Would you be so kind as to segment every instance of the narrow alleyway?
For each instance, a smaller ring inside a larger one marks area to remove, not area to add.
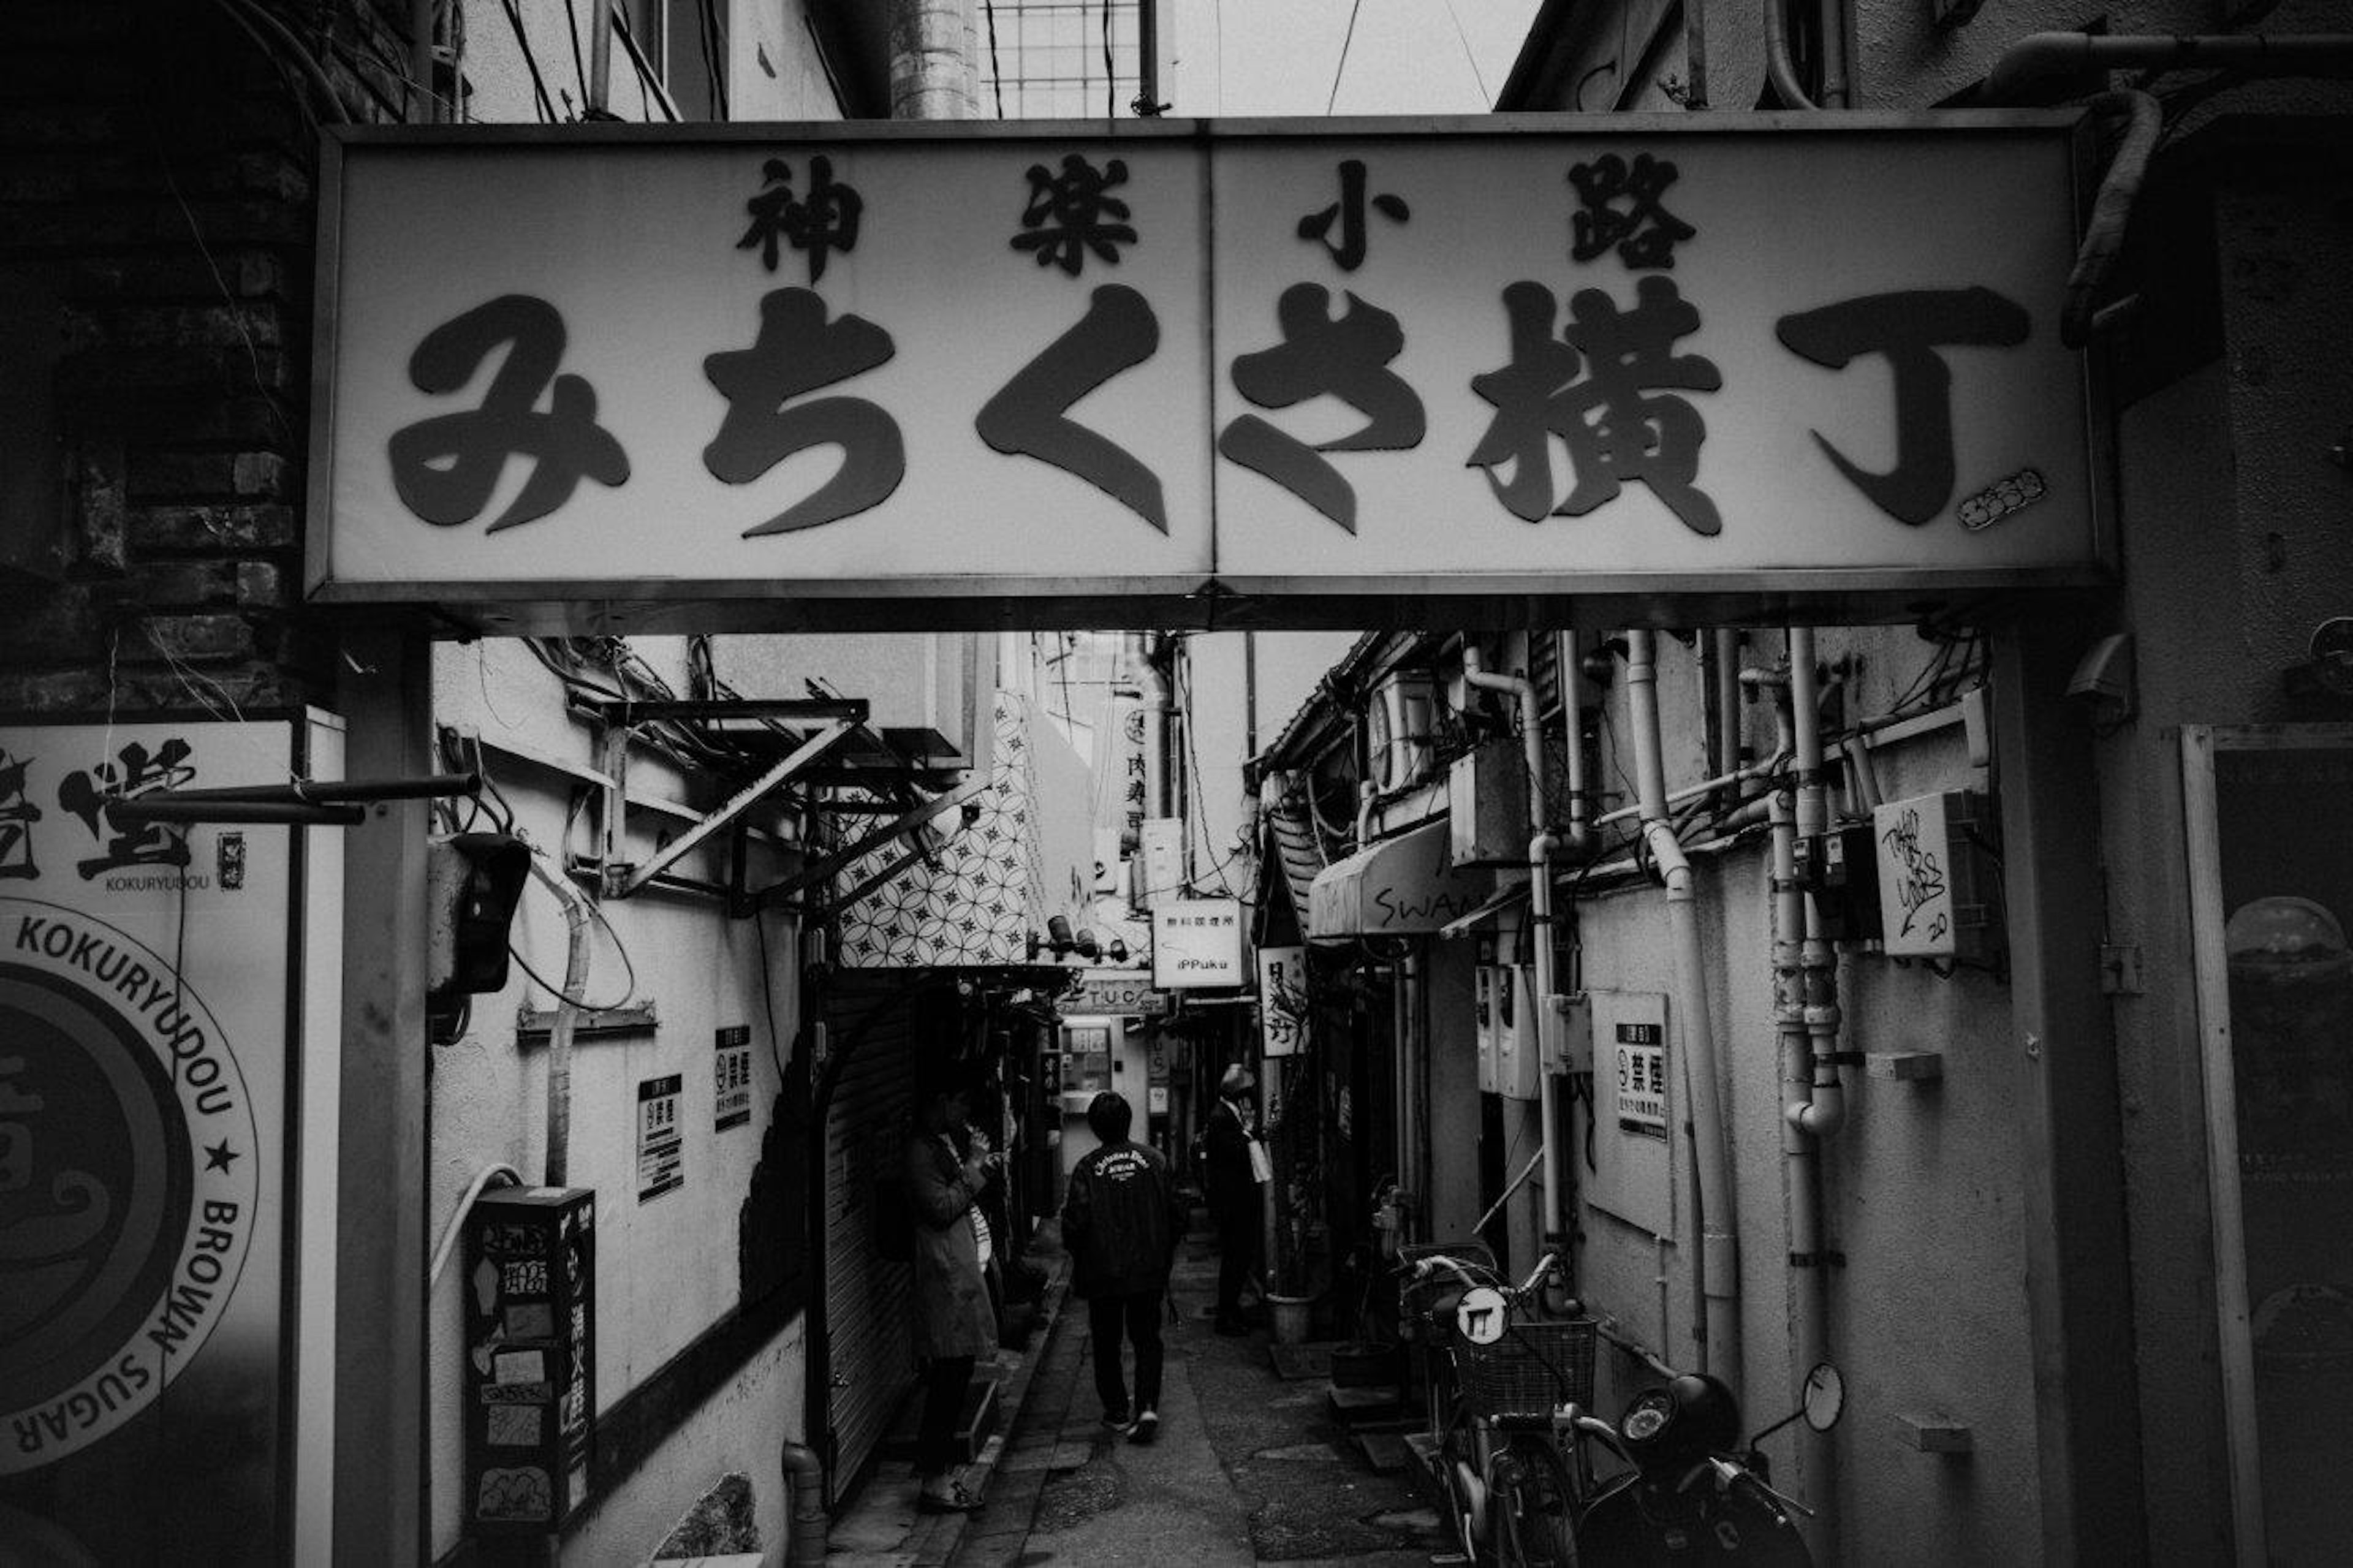
[[[1205,1235],[1187,1237],[1173,1283],[1180,1322],[1171,1325],[1159,1439],[1138,1447],[1101,1427],[1084,1310],[1073,1298],[1060,1317],[1023,1410],[1008,1435],[983,1510],[969,1521],[952,1563],[958,1568],[999,1568],[1008,1564],[1240,1565],[1331,1562],[1424,1568],[1438,1549],[1437,1517],[1416,1496],[1408,1473],[1377,1474],[1331,1413],[1322,1356],[1286,1356],[1293,1378],[1280,1374],[1263,1327],[1240,1339],[1215,1336],[1205,1316],[1214,1298],[1216,1256]]]

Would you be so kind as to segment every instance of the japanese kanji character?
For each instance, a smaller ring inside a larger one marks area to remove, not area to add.
[[[1049,344],[983,405],[972,426],[991,447],[1012,456],[1034,458],[1088,481],[1165,534],[1168,530],[1168,508],[1161,494],[1160,478],[1127,450],[1069,417],[1071,406],[1117,374],[1145,363],[1160,348],[1160,322],[1144,296],[1120,283],[1097,288],[1078,324]]]
[[[41,875],[33,857],[30,825],[42,819],[42,811],[25,795],[24,787],[26,770],[32,758],[14,759],[4,750],[0,750],[0,879],[37,879]]]
[[[863,204],[857,190],[833,180],[829,158],[820,154],[810,157],[808,195],[796,201],[790,188],[791,170],[784,161],[771,158],[763,163],[764,189],[744,205],[754,222],[737,243],[737,248],[759,248],[765,269],[774,273],[779,261],[777,240],[781,236],[793,249],[807,253],[809,281],[813,286],[823,275],[829,251],[847,253],[855,248]]]
[[[1572,259],[1585,263],[1613,247],[1630,269],[1672,268],[1674,246],[1697,232],[1662,206],[1662,194],[1679,175],[1675,164],[1638,153],[1630,163],[1612,153],[1591,163],[1573,165],[1567,177],[1577,191],[1582,208],[1572,216]],[[1626,202],[1623,212],[1613,204]]]
[[[86,881],[106,871],[139,864],[185,868],[191,862],[186,838],[159,823],[143,823],[106,838],[111,821],[107,813],[111,805],[187,784],[197,773],[189,761],[194,752],[185,741],[173,736],[151,752],[142,742],[132,742],[121,748],[116,760],[67,774],[58,790],[58,805],[82,821],[93,837],[104,838],[104,853],[79,862],[76,869]]]
[[[1089,250],[1107,264],[1118,264],[1120,245],[1134,243],[1139,236],[1124,220],[1132,215],[1127,204],[1107,193],[1128,180],[1124,160],[1113,158],[1099,172],[1081,153],[1065,154],[1060,175],[1053,174],[1042,164],[1032,164],[1026,173],[1031,189],[1020,218],[1024,230],[1009,241],[1014,249],[1033,252],[1039,266],[1057,265],[1069,276],[1078,276]]]
[[[579,375],[554,374],[568,340],[563,318],[547,301],[523,295],[503,295],[428,332],[411,357],[408,375],[418,390],[438,396],[460,391],[495,350],[509,350],[477,409],[431,417],[395,432],[387,443],[396,492],[415,515],[436,527],[468,523],[489,503],[511,457],[532,458],[533,471],[519,494],[485,531],[497,531],[542,518],[565,504],[584,477],[617,488],[629,478],[629,461],[616,438],[595,422],[598,403],[593,386]],[[536,408],[543,391],[550,394],[547,411]]]
[[[830,522],[878,506],[896,489],[905,472],[904,447],[899,426],[881,407],[862,399],[837,395],[786,407],[794,397],[865,373],[891,360],[896,349],[886,331],[852,313],[828,322],[825,300],[810,290],[793,288],[772,291],[762,299],[759,333],[750,349],[712,353],[703,360],[705,376],[730,403],[720,430],[702,453],[707,470],[726,484],[753,482],[792,454],[827,443],[842,447],[842,465],[825,484],[779,515],[744,531],[745,538],[797,531]]]
[[[1896,423],[1896,465],[1883,475],[1864,471],[1847,458],[1817,430],[1813,437],[1841,473],[1886,514],[1915,526],[1936,517],[1953,494],[1955,457],[1950,400],[1951,372],[1937,349],[1962,346],[2011,347],[2027,341],[2031,321],[2024,309],[1989,289],[1970,289],[1899,291],[1852,300],[1780,318],[1775,334],[1786,348],[1812,363],[1837,371],[1865,353],[1883,353],[1894,372]]]
[[[1319,452],[1409,449],[1419,444],[1427,429],[1423,405],[1409,385],[1386,366],[1403,351],[1404,335],[1396,317],[1348,292],[1342,315],[1331,318],[1329,291],[1317,284],[1301,283],[1285,289],[1277,302],[1277,317],[1283,342],[1274,347],[1237,357],[1231,374],[1235,388],[1261,408],[1286,408],[1328,393],[1366,416],[1364,426],[1351,434],[1310,447],[1254,415],[1241,415],[1228,424],[1218,443],[1221,455],[1283,486],[1351,534],[1356,530],[1355,490]]]
[[[1366,167],[1361,160],[1350,159],[1340,163],[1341,199],[1334,205],[1299,220],[1297,231],[1301,238],[1323,243],[1337,265],[1345,271],[1354,271],[1365,259],[1368,245],[1366,224]],[[1396,195],[1385,193],[1370,196],[1370,205],[1394,221],[1404,224],[1410,216],[1406,203]],[[1334,245],[1328,235],[1336,220],[1340,229],[1340,242]]]
[[[1556,296],[1542,285],[1523,280],[1507,286],[1503,296],[1510,330],[1511,361],[1504,368],[1472,378],[1472,389],[1498,411],[1467,463],[1484,469],[1496,497],[1524,521],[1536,521],[1551,508],[1556,515],[1581,516],[1617,498],[1624,481],[1641,479],[1693,532],[1713,536],[1721,531],[1717,508],[1694,483],[1705,427],[1700,414],[1683,397],[1645,395],[1662,387],[1715,392],[1723,383],[1715,364],[1702,356],[1671,354],[1674,341],[1697,330],[1701,318],[1667,278],[1640,279],[1636,308],[1622,313],[1606,293],[1589,289],[1574,295],[1560,342],[1551,338]],[[1556,510],[1548,439],[1554,435],[1567,445],[1574,485]],[[1509,482],[1498,479],[1496,470],[1509,462],[1514,470]]]

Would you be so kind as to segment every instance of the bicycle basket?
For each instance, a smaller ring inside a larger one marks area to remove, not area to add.
[[[1592,1319],[1514,1321],[1497,1343],[1482,1346],[1458,1336],[1452,1342],[1458,1385],[1475,1414],[1492,1419],[1546,1420],[1561,1403],[1591,1403],[1597,1325]]]

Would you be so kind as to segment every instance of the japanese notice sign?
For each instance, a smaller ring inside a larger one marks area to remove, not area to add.
[[[746,1026],[733,1026],[716,1030],[713,1080],[714,1131],[724,1131],[748,1123],[752,1116],[752,1077],[750,1031]]]
[[[1306,949],[1301,944],[1266,946],[1257,950],[1258,1006],[1262,1054],[1271,1058],[1295,1054],[1306,1047],[1309,1036],[1309,1016],[1306,983]]]
[[[510,602],[555,622],[677,597],[864,604],[892,596],[1057,599],[1266,594],[1871,590],[2089,580],[2108,562],[2084,358],[2059,342],[2058,315],[2076,237],[2077,126],[2068,113],[1889,117],[1707,116],[1233,127],[1158,121],[1118,135],[753,125],[686,140],[581,130],[560,143],[492,128],[339,132],[322,219],[330,397],[315,458],[313,588],[337,600]]]
[[[1236,899],[1163,900],[1152,908],[1154,984],[1168,989],[1237,987],[1244,983],[1240,903]]]
[[[1589,1177],[1583,1185],[1589,1201],[1596,1206],[1662,1237],[1673,1235],[1673,1194],[1676,1141],[1670,1130],[1678,1114],[1676,1076],[1682,1070],[1669,1041],[1667,999],[1662,994],[1596,990],[1588,993],[1596,1054],[1597,1115],[1582,1137],[1589,1141]]]
[[[672,1075],[638,1081],[637,1095],[638,1198],[640,1204],[683,1186],[682,1129],[681,1119],[682,1076]]]

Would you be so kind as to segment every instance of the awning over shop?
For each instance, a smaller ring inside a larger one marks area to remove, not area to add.
[[[1451,865],[1449,823],[1440,819],[1370,846],[1330,866],[1315,876],[1310,890],[1309,940],[1322,942],[1361,936],[1424,934],[1438,932],[1448,923],[1477,910],[1493,892],[1493,873],[1488,868],[1457,868]]]
[[[1456,938],[1469,935],[1492,924],[1501,916],[1525,907],[1529,900],[1530,885],[1526,879],[1521,879],[1499,888],[1479,906],[1443,924],[1439,934],[1443,938]]]

